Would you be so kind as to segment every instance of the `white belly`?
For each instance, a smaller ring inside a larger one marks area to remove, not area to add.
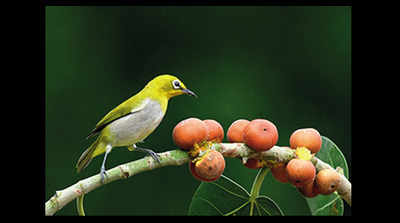
[[[143,140],[150,134],[151,134],[160,123],[164,115],[162,111],[161,107],[159,103],[150,99],[145,100],[149,100],[146,105],[143,109],[139,111],[126,116],[115,121],[110,124],[109,127],[110,132],[114,137],[112,144],[114,146],[126,146],[131,145]]]

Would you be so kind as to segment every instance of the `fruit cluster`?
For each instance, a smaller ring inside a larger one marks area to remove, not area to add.
[[[287,163],[286,168],[287,177],[288,181],[298,188],[298,189],[305,197],[314,197],[320,194],[327,195],[333,193],[339,185],[340,181],[340,175],[334,169],[325,169],[321,170],[317,173],[315,167],[310,160],[314,155],[320,151],[322,144],[322,140],[318,131],[312,128],[302,128],[304,129],[299,129],[293,132],[289,141],[291,149],[296,149],[297,158],[291,160]]]
[[[189,151],[188,153],[192,159],[192,162],[189,162],[189,169],[194,177],[199,180],[209,182],[217,180],[222,174],[225,168],[225,161],[223,155],[217,151],[210,149],[210,145],[214,142],[222,142],[224,135],[224,131],[221,125],[217,121],[209,119],[207,120],[201,120],[197,118],[189,118],[180,122],[174,127],[172,135],[174,143],[183,150]]]
[[[243,119],[239,119],[232,123],[227,132],[227,137],[230,142],[243,142],[247,145],[252,149],[258,152],[266,151],[270,149],[277,143],[278,139],[278,132],[276,126],[271,122],[267,120],[263,119],[257,119],[250,121]]]
[[[335,170],[329,169],[322,170],[317,173],[315,166],[311,163],[311,157],[321,150],[322,140],[318,131],[312,128],[299,129],[292,133],[289,140],[290,146],[289,148],[295,150],[296,158],[292,159],[287,163],[267,163],[266,161],[252,158],[247,159],[244,165],[249,168],[254,169],[265,167],[269,167],[274,178],[280,182],[293,184],[305,197],[314,197],[319,194],[327,195],[334,192],[337,188],[340,182],[340,176]],[[178,123],[173,130],[172,136],[174,143],[182,149],[187,151],[193,161],[189,163],[189,168],[193,176],[199,180],[209,182],[217,180],[223,173],[225,166],[225,161],[223,155],[217,151],[211,149],[212,143],[219,143],[223,141],[224,137],[224,131],[221,125],[215,120],[201,120],[197,118],[188,118]],[[251,121],[243,119],[239,119],[232,123],[228,129],[227,134],[228,141],[234,143],[244,143],[250,148],[258,152],[263,152],[268,150],[275,146],[278,140],[278,132],[276,126],[271,122],[265,119],[255,119]]]
[[[322,144],[322,140],[318,131],[312,128],[304,128],[294,131],[290,137],[290,148],[295,150],[296,157],[287,163],[268,163],[262,160],[251,158],[246,161],[245,166],[252,169],[258,169],[266,166],[270,167],[272,174],[277,181],[284,183],[289,183],[295,186],[305,197],[314,197],[319,194],[327,195],[335,191],[340,183],[340,176],[335,170],[327,169],[322,170],[316,173],[316,169],[310,160],[316,153],[320,151]],[[251,121],[241,119],[232,123],[227,132],[227,137],[230,142],[241,142],[246,144],[252,149],[256,151],[265,151],[270,149],[276,144],[278,137],[278,133],[274,124],[266,120],[258,119]]]

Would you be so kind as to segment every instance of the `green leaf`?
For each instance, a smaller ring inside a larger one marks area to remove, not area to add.
[[[284,215],[282,211],[276,203],[270,198],[264,195],[261,195],[256,198],[255,206],[256,204],[256,210],[258,210],[254,212],[254,215],[261,215],[259,216],[272,215],[274,216],[279,215]]]
[[[343,215],[344,207],[343,201],[337,193],[335,193],[328,195],[319,195],[313,198],[305,198],[311,211],[312,215]],[[322,137],[322,146],[320,151],[316,155],[316,157],[332,166],[333,168],[340,167],[343,169],[344,174],[348,179],[348,168],[346,160],[344,156],[338,147],[328,138],[324,136],[320,136]]]
[[[334,168],[339,167],[343,168],[344,174],[347,179],[349,176],[349,172],[347,163],[345,157],[339,148],[328,138],[324,136],[321,136],[322,140],[322,146],[320,150],[316,155],[318,158],[332,166]]]
[[[188,213],[190,215],[234,215],[232,216],[241,215],[250,215],[251,211],[255,215],[283,215],[282,211],[274,201],[267,196],[261,195],[252,200],[250,198],[250,194],[244,188],[234,181],[223,175],[216,181],[207,183],[206,182],[202,182],[195,192],[190,205]]]

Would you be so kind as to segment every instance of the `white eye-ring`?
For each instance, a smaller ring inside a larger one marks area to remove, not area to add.
[[[180,83],[178,80],[173,80],[172,83],[174,89],[180,89],[181,88]]]

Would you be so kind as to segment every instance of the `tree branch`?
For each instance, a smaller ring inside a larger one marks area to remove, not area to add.
[[[100,174],[97,174],[91,177],[82,180],[62,190],[56,192],[45,204],[45,215],[52,215],[70,202],[83,194],[86,194],[99,187],[114,181],[127,178],[136,174],[147,171],[166,166],[178,166],[188,162],[190,159],[186,152],[179,150],[175,150],[162,153],[159,153],[160,159],[160,163],[158,163],[148,156],[141,159],[123,164],[106,171],[107,176],[106,176],[104,184],[101,181]]]
[[[97,174],[88,178],[81,180],[74,184],[62,190],[56,192],[45,204],[45,215],[52,215],[74,199],[93,190],[105,184],[118,180],[127,178],[137,174],[143,172],[166,166],[179,166],[190,161],[190,158],[186,151],[179,150],[166,151],[168,152],[159,153],[160,159],[160,163],[155,162],[150,156],[123,164],[106,171],[107,175],[103,184],[100,179],[100,174]],[[294,150],[284,147],[275,146],[267,151],[259,153],[251,149],[242,143],[213,143],[212,148],[222,153],[223,156],[228,157],[237,157],[246,160],[249,158],[257,158],[269,161],[287,162],[295,157]],[[342,179],[337,191],[340,196],[351,206],[351,183],[342,174]],[[332,167],[315,157],[312,160],[318,171],[327,168],[332,168]]]

